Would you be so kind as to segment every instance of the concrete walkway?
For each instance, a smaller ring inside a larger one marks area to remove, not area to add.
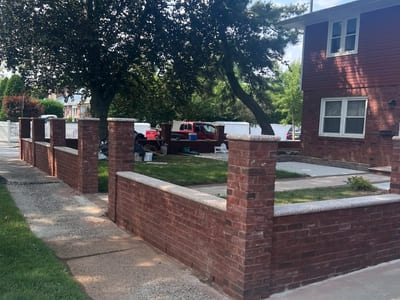
[[[84,288],[91,299],[116,299],[121,300],[128,299],[210,299],[230,299],[202,281],[193,274],[191,269],[152,247],[139,238],[120,229],[104,215],[107,197],[100,194],[87,196],[78,194],[67,185],[16,159],[18,155],[17,149],[10,149],[0,145],[0,175],[8,180],[7,186],[13,198],[29,224],[33,233],[43,240],[68,267],[72,275]]]
[[[10,148],[0,143],[0,175],[8,180],[8,188],[21,211],[25,216],[33,232],[50,246],[59,258],[65,262],[74,278],[80,282],[91,299],[133,299],[137,300],[158,299],[230,299],[208,285],[200,281],[190,269],[173,259],[150,246],[138,238],[120,229],[104,215],[108,197],[104,194],[80,195],[63,183],[16,159],[18,155],[18,148]],[[269,299],[292,300],[307,300],[311,299],[322,300],[345,300],[372,299],[377,300],[400,299],[400,261],[394,261],[283,293],[272,295]],[[304,187],[305,182],[301,180],[287,181],[288,185]],[[340,176],[323,177],[328,183],[332,183],[335,177],[339,183],[344,177]]]
[[[297,172],[307,174],[309,177],[290,179],[278,179],[275,183],[275,191],[286,191],[312,188],[345,186],[348,178],[352,176],[361,176],[369,181],[379,188],[385,190],[389,190],[390,176],[354,170],[313,165],[309,164],[292,162],[289,162],[285,164],[285,171]],[[222,196],[226,195],[226,184],[213,184],[209,185],[195,185],[190,187],[196,190],[214,195]]]

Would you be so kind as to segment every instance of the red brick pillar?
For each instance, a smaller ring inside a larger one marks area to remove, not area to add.
[[[218,145],[220,145],[225,142],[225,138],[224,127],[223,125],[217,125],[216,128],[216,139],[218,143]]]
[[[270,271],[272,240],[272,232],[274,209],[274,192],[276,160],[275,156],[279,137],[269,136],[258,136],[238,135],[229,137],[228,179],[227,184],[227,213],[225,230],[226,252],[226,283],[223,289],[233,297],[239,299],[260,299],[270,296]]]
[[[108,191],[108,215],[111,220],[115,222],[117,218],[116,214],[117,202],[116,204],[117,192],[116,188],[117,184],[117,172],[122,171],[133,171],[134,165],[134,119],[109,118],[108,121],[109,134],[108,163],[109,174]]]
[[[32,118],[32,158],[33,166],[36,166],[36,147],[35,142],[41,142],[45,140],[45,121],[44,119],[36,118]]]
[[[391,169],[391,176],[390,189],[390,193],[393,193],[400,194],[400,136],[394,136],[392,139],[392,148]]]
[[[24,153],[23,144],[21,140],[24,138],[30,138],[31,136],[31,123],[30,125],[31,118],[27,118],[21,117],[19,119],[19,138],[20,150],[20,154],[19,156],[21,160],[25,160],[25,161],[29,158],[24,157]]]
[[[65,119],[50,119],[50,143],[51,151],[52,155],[50,164],[50,168],[52,172],[51,176],[55,176],[56,172],[55,167],[55,154],[54,147],[61,146],[66,146],[65,131],[66,133],[65,124]]]
[[[98,160],[99,138],[99,119],[95,118],[78,119],[78,167],[79,165],[78,174],[78,191],[82,193],[98,193]]]

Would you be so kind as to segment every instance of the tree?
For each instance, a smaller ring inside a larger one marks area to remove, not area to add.
[[[8,79],[7,77],[1,80],[0,81],[0,98],[2,98],[2,95],[3,97],[7,86]]]
[[[63,118],[64,114],[64,105],[58,101],[57,100],[49,99],[44,99],[39,101],[39,105],[42,109],[43,110],[43,114],[50,114],[55,115],[59,118]]]
[[[174,23],[166,0],[139,0],[135,1],[127,0],[68,0],[39,0],[35,1],[25,0],[0,0],[0,59],[6,61],[8,68],[19,70],[29,87],[37,87],[42,86],[61,89],[68,88],[71,93],[80,88],[85,88],[91,97],[92,114],[101,118],[100,136],[104,137],[109,106],[121,85],[131,74],[132,66],[144,64],[158,66],[161,71],[165,63],[171,61],[170,50],[173,39]]]
[[[175,73],[187,74],[186,77],[193,76],[185,82],[194,81],[193,77],[201,74],[203,78],[214,80],[218,78],[228,83],[234,95],[242,101],[254,115],[261,128],[263,134],[274,134],[265,110],[271,102],[264,90],[269,89],[265,81],[272,73],[274,62],[281,60],[285,46],[290,42],[296,42],[298,32],[288,30],[279,25],[279,21],[283,18],[297,14],[303,11],[304,7],[297,6],[281,7],[276,7],[269,3],[257,2],[253,4],[251,0],[213,0],[205,1],[190,0],[177,2],[176,16],[182,23],[182,46],[181,55],[174,63]]]
[[[288,123],[292,124],[292,132],[295,133],[295,126],[299,126],[301,123],[302,114],[303,94],[301,90],[300,82],[301,78],[301,67],[300,63],[292,63],[287,71],[280,73],[278,77],[278,81],[275,90],[272,94],[273,103],[277,110],[286,116],[283,120],[284,123]],[[294,133],[292,136],[294,137]]]
[[[24,96],[10,96],[3,99],[3,106],[2,106],[4,113],[8,119],[14,122],[18,121],[18,117],[39,117],[42,113],[42,109],[39,105],[38,100],[33,100],[28,97]]]
[[[4,91],[4,96],[9,96],[22,95],[24,92],[24,83],[21,76],[17,75],[12,75],[8,81],[6,87]]]

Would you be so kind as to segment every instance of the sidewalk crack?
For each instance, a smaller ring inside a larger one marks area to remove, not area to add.
[[[63,258],[62,260],[67,261],[80,259],[85,258],[93,257],[97,256],[110,254],[117,253],[125,252],[131,250],[135,249],[135,247],[133,247],[131,248],[123,249],[107,251],[106,252],[102,252],[86,255],[71,257],[67,258]]]

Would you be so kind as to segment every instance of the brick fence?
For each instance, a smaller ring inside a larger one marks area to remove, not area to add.
[[[274,206],[274,192],[276,157],[279,139],[271,136],[232,136],[229,140],[229,151],[227,193],[227,200],[131,172],[134,165],[133,148],[133,119],[109,119],[109,217],[120,226],[135,233],[163,251],[202,273],[235,299],[258,299],[267,297],[273,293],[297,287],[387,261],[400,258],[400,137],[393,137],[391,194],[299,204]],[[98,119],[79,119],[79,132],[78,149],[65,148],[65,120],[51,120],[50,143],[44,141],[44,120],[20,118],[20,158],[54,176],[58,177],[82,192],[97,192],[97,153]]]
[[[119,226],[131,231],[165,252],[206,275],[209,280],[219,285],[228,294],[237,299],[258,299],[266,297],[273,293],[297,287],[400,257],[400,196],[396,194],[288,205],[274,206],[274,189],[276,157],[278,139],[270,136],[234,136],[230,138],[227,196],[226,200],[128,171],[134,165],[131,138],[124,135],[133,131],[133,121],[112,119],[110,123],[110,147],[109,156],[110,164],[109,215]],[[397,191],[397,180],[392,177],[392,192]],[[393,164],[400,166],[400,156],[395,156]]]
[[[50,119],[50,141],[46,143],[45,138],[44,119],[32,118],[20,118],[20,159],[25,161],[52,176],[59,178],[82,193],[96,193],[98,190],[98,119],[80,119],[78,122],[78,149],[74,149],[66,147],[65,131],[65,119]]]

